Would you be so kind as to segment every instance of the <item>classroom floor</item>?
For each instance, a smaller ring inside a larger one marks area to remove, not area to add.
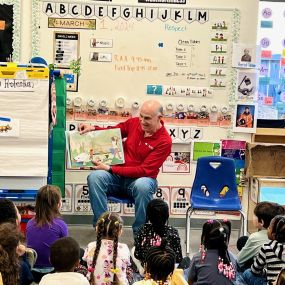
[[[88,243],[95,240],[95,231],[93,227],[88,225],[68,225],[69,229],[69,235],[78,241],[78,242],[82,248],[85,248]],[[200,241],[201,235],[201,229],[191,229],[191,249],[190,254],[191,256],[199,250]],[[133,240],[132,229],[128,226],[124,226],[123,234],[120,239],[120,241],[127,244],[130,249],[133,247]],[[238,236],[238,230],[233,230],[231,236],[229,248],[232,253],[235,254],[238,252],[236,248],[236,243]],[[184,257],[186,252],[185,239],[185,228],[177,228],[181,239],[181,244]]]

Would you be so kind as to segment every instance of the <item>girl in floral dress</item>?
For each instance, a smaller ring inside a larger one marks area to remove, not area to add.
[[[96,227],[97,241],[89,243],[85,251],[83,258],[87,263],[89,272],[87,277],[89,278],[91,285],[109,285],[120,282],[123,284],[129,284],[127,277],[127,269],[130,264],[130,253],[127,245],[123,243],[119,243],[118,240],[122,233],[123,221],[116,213],[104,212],[97,221]]]

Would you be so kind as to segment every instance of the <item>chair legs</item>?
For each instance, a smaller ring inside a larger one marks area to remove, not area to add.
[[[186,240],[186,256],[190,256],[190,240],[191,222],[191,216],[194,210],[191,206],[187,209],[186,216],[186,230],[185,234]],[[247,222],[246,218],[244,214],[241,210],[239,210],[240,216],[240,222],[239,237],[243,236],[247,234]]]
[[[189,256],[190,254],[190,239],[191,223],[191,216],[194,210],[192,207],[190,207],[187,209],[186,216],[186,231],[185,235],[186,239],[186,256]]]
[[[241,224],[239,232],[239,237],[247,235],[247,220],[244,213],[243,214],[242,210],[239,210],[240,214],[240,220]]]

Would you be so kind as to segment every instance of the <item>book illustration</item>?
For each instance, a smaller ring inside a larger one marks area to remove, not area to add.
[[[68,149],[67,150],[69,158],[69,167],[72,169],[89,168],[94,166],[93,161],[99,161],[105,164],[109,165],[124,164],[124,157],[122,141],[121,136],[120,129],[109,129],[107,130],[100,130],[86,133],[82,135],[77,131],[73,131],[67,132],[67,145]]]

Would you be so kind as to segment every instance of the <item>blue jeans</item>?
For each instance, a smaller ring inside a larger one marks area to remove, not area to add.
[[[249,285],[267,285],[267,281],[265,277],[261,276],[254,275],[250,269],[248,269],[244,271],[242,275],[243,280]]]
[[[133,226],[132,225],[134,236],[135,236],[140,226],[146,222],[146,208],[149,201],[153,199],[153,195],[157,189],[157,180],[152,178],[145,177],[137,178],[131,178],[123,177],[118,175],[112,174],[104,170],[95,170],[90,173],[87,179],[89,190],[89,194],[91,206],[94,214],[93,222],[94,226],[101,214],[107,211],[107,195],[118,196],[129,196],[134,198],[135,202],[135,220]]]

